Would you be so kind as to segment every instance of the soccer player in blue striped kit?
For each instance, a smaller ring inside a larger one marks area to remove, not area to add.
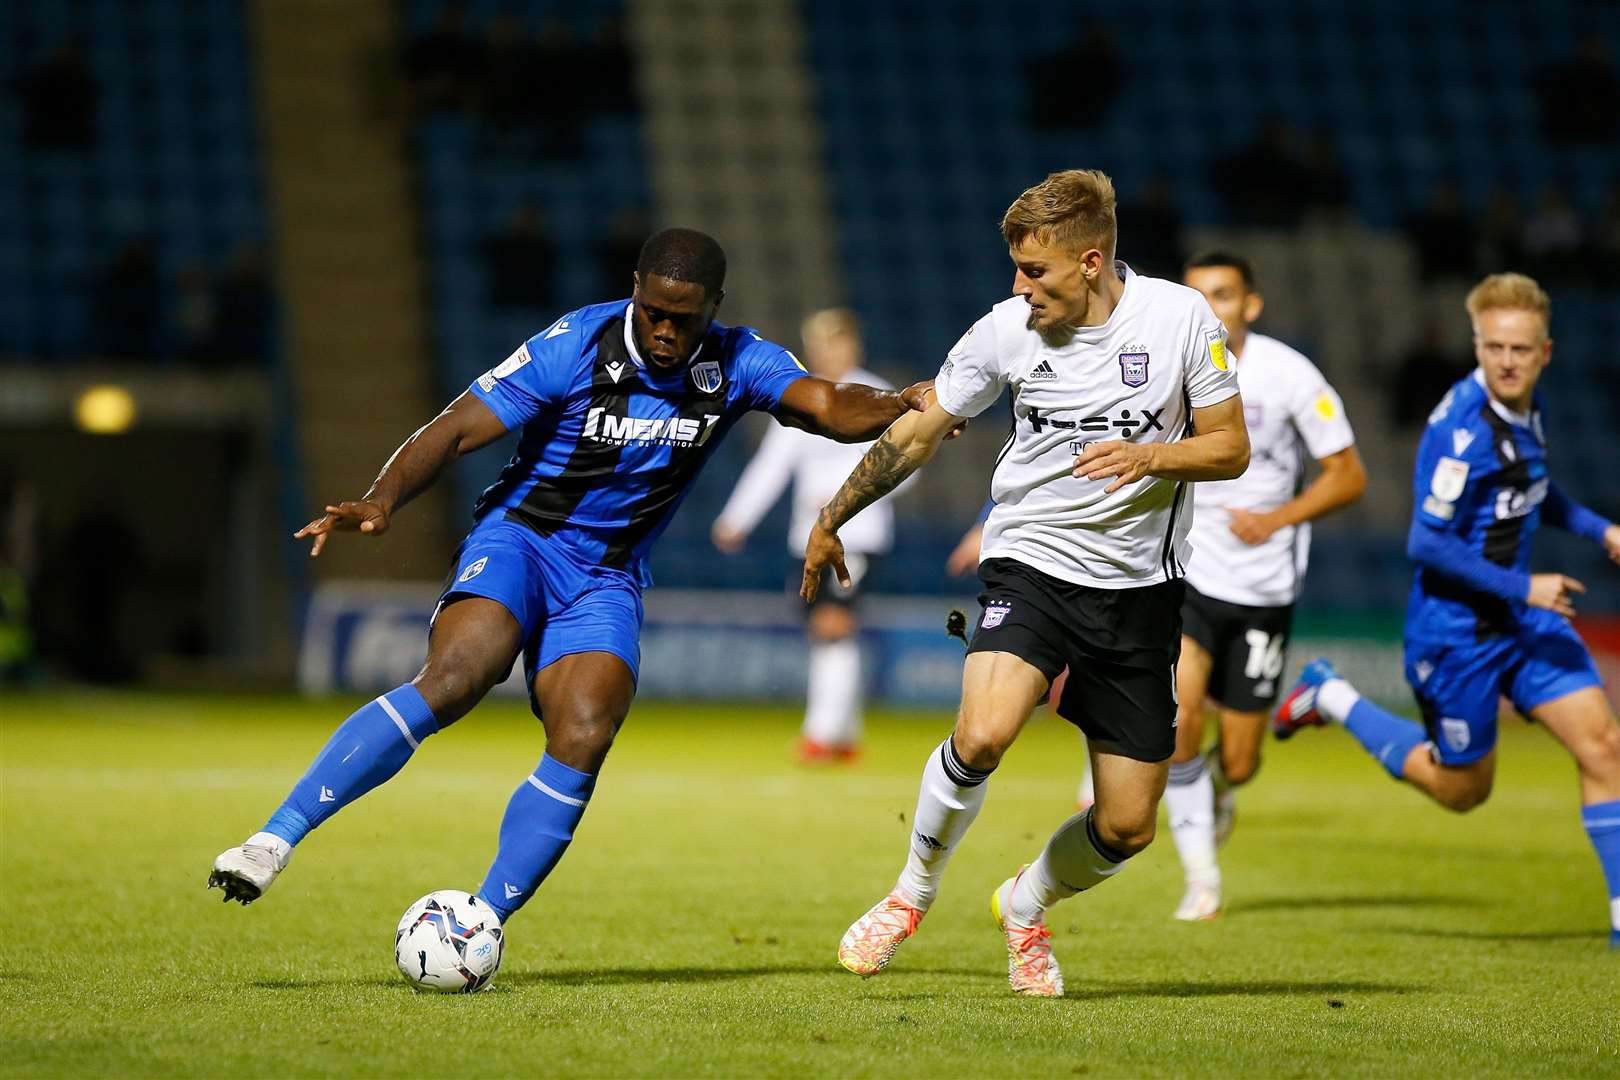
[[[1536,282],[1520,274],[1496,274],[1482,281],[1467,298],[1479,368],[1453,386],[1431,415],[1418,455],[1408,553],[1416,564],[1406,619],[1405,668],[1425,720],[1421,725],[1387,712],[1361,697],[1323,658],[1311,662],[1272,720],[1274,734],[1285,739],[1303,727],[1339,722],[1388,771],[1452,810],[1468,811],[1488,798],[1494,778],[1499,700],[1506,696],[1520,713],[1540,723],[1570,751],[1578,767],[1584,827],[1599,858],[1610,899],[1611,947],[1620,948],[1620,731],[1590,654],[1568,621],[1583,584],[1562,574],[1528,572],[1533,538],[1543,522],[1599,544],[1620,563],[1620,527],[1567,497],[1552,480],[1537,383],[1551,359],[1550,300]]]
[[[728,327],[713,321],[723,295],[725,255],[714,239],[693,229],[668,229],[649,238],[639,255],[633,298],[574,310],[523,344],[399,447],[362,499],[333,505],[295,535],[312,538],[315,557],[335,531],[381,535],[396,512],[463,456],[521,429],[517,452],[475,505],[475,524],[457,552],[452,576],[432,618],[427,660],[417,677],[361,708],[341,725],[263,829],[216,859],[208,883],[245,904],[257,899],[287,866],[294,846],[331,815],[396,774],[423,740],[464,716],[523,659],[531,706],[544,725],[547,746],[538,766],[515,790],[501,824],[496,857],[477,895],[504,920],[525,903],[562,856],[587,806],[601,766],[631,705],[637,680],[643,589],[651,583],[645,559],[709,456],[738,418],[750,410],[769,411],[781,422],[845,442],[870,441],[907,410],[923,408],[927,382],[896,392],[812,378],[788,351],[744,327]]]

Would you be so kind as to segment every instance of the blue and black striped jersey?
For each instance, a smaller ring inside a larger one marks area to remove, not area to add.
[[[1550,488],[1539,391],[1527,416],[1516,416],[1490,398],[1478,370],[1454,385],[1432,413],[1418,453],[1414,479],[1414,525],[1452,535],[1466,546],[1467,554],[1518,575],[1528,575],[1533,542]],[[1527,607],[1522,599],[1507,599],[1474,589],[1457,577],[1420,565],[1414,575],[1408,606],[1407,636],[1428,641],[1470,641],[1494,634],[1514,632]]]
[[[644,560],[717,444],[745,411],[775,409],[788,385],[807,374],[791,353],[747,328],[713,324],[688,364],[664,374],[640,359],[629,330],[629,301],[621,300],[577,309],[527,340],[507,360],[476,380],[469,389],[512,430],[521,429],[520,445],[497,479],[477,500],[475,518],[500,515],[567,543],[587,564],[626,570],[643,586],[650,584]]]

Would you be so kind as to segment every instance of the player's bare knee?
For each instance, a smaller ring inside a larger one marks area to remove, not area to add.
[[[1222,753],[1222,772],[1229,785],[1236,786],[1245,784],[1252,780],[1259,767],[1258,754]]]
[[[1150,845],[1155,838],[1157,821],[1156,807],[1145,810],[1122,811],[1099,805],[1094,811],[1094,825],[1098,838],[1115,852],[1127,856],[1135,855]]]
[[[570,712],[569,716],[553,718],[547,721],[547,754],[557,761],[581,771],[593,773],[598,771],[610,749],[624,718],[598,708]]]
[[[957,726],[953,735],[953,744],[963,763],[974,769],[985,771],[993,770],[999,765],[1008,745],[1007,739],[984,726],[971,724],[964,719]]]
[[[1579,767],[1585,775],[1594,779],[1607,782],[1620,781],[1620,725],[1609,719],[1591,738],[1577,748],[1576,755]]]
[[[499,679],[494,674],[478,670],[475,664],[431,657],[412,683],[432,710],[439,725],[446,726],[458,720],[478,704]]]
[[[1485,803],[1491,794],[1493,784],[1487,779],[1482,782],[1452,785],[1442,790],[1437,796],[1438,801],[1445,807],[1458,813],[1466,813]]]

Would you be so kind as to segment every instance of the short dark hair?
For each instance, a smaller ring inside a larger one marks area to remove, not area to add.
[[[723,289],[727,265],[724,251],[714,238],[700,231],[687,228],[668,228],[653,234],[641,247],[636,270],[643,280],[652,275],[659,275],[675,281],[701,285],[711,297]]]
[[[1256,278],[1251,263],[1244,257],[1222,250],[1209,250],[1196,255],[1188,260],[1184,269],[1189,270],[1200,268],[1219,267],[1231,268],[1238,271],[1246,289],[1253,292],[1256,285]]]

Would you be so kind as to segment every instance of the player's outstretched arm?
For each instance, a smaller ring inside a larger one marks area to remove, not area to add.
[[[813,601],[818,593],[823,569],[832,566],[841,584],[851,584],[837,530],[861,510],[890,492],[932,457],[940,445],[962,422],[962,418],[951,414],[935,402],[930,391],[926,411],[905,413],[878,439],[818,517],[808,540],[801,594],[806,601]]]
[[[1110,493],[1148,476],[1181,481],[1209,481],[1229,479],[1242,475],[1248,465],[1250,448],[1240,395],[1233,395],[1219,402],[1191,410],[1194,436],[1170,443],[1138,443],[1114,440],[1092,443],[1076,459],[1073,475],[1095,480],[1113,478],[1104,492]]]
[[[375,536],[387,531],[392,513],[428,488],[447,466],[464,456],[506,435],[506,427],[493,411],[470,392],[462,393],[434,419],[407,439],[386,462],[363,498],[325,506],[323,515],[295,532],[294,539],[314,537],[309,556],[317,558],[333,531],[356,531]]]
[[[857,383],[836,383],[816,377],[797,378],[782,394],[776,414],[782,423],[842,442],[862,442],[875,438],[909,410],[919,411],[928,408],[925,396],[932,385],[932,380],[914,384],[900,391],[883,390]]]
[[[1294,498],[1269,511],[1259,512],[1235,508],[1229,510],[1231,532],[1247,544],[1261,543],[1279,529],[1318,519],[1361,498],[1366,488],[1365,468],[1355,447],[1351,446],[1318,460],[1322,470],[1313,481]]]

